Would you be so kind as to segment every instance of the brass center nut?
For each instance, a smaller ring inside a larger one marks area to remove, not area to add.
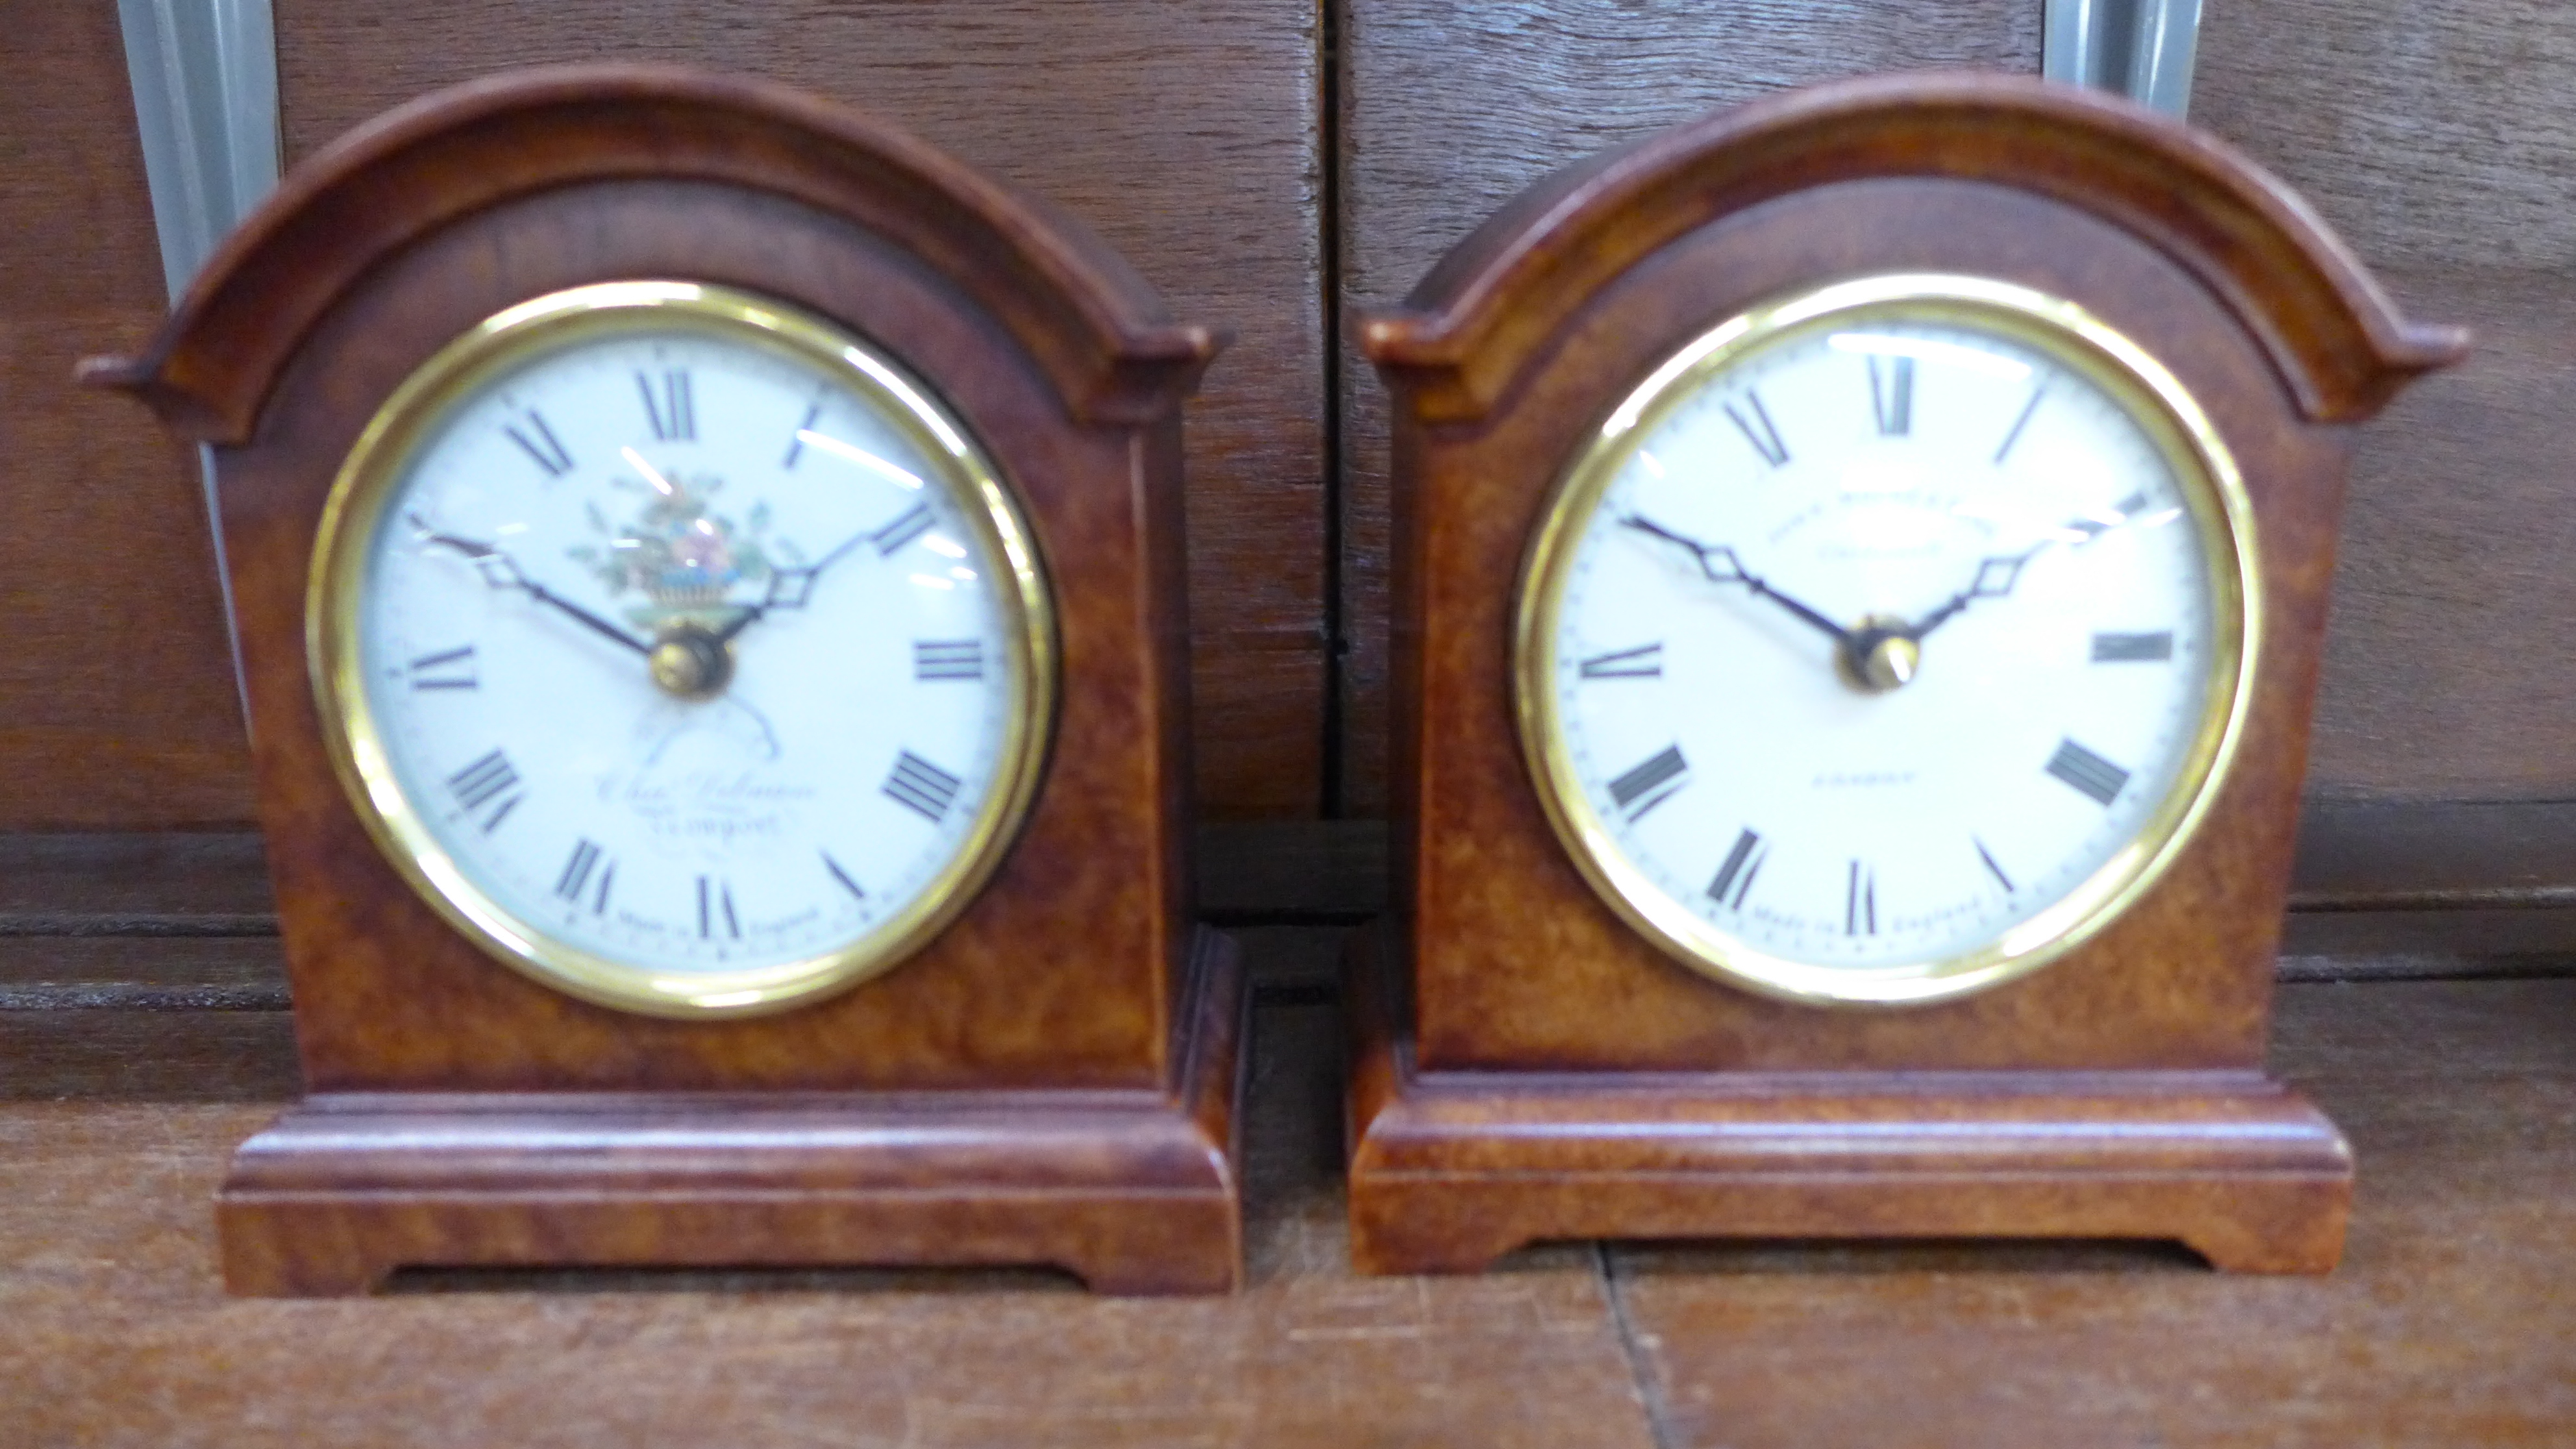
[[[733,662],[729,644],[696,625],[684,624],[665,629],[649,655],[649,669],[655,684],[671,695],[686,699],[707,699],[721,692],[732,676]]]
[[[1846,679],[1860,687],[1874,693],[1889,692],[1910,682],[1919,672],[1920,646],[1904,620],[1872,614],[1851,631],[1841,662]]]

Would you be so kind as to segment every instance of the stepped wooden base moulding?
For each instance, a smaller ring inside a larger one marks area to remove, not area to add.
[[[2351,1195],[2352,1156],[2325,1115],[2295,1093],[2253,1072],[1880,1073],[1421,1071],[1390,1007],[1392,934],[1376,927],[1355,934],[1346,956],[1345,996],[1354,1019],[1349,1174],[1354,1264],[1369,1273],[1478,1272],[1509,1251],[1546,1240],[1606,1238],[2107,1238],[2179,1240],[2225,1271],[2326,1272],[2339,1258]]]
[[[218,1215],[227,1287],[253,1297],[365,1294],[401,1267],[1049,1265],[1069,1270],[1095,1290],[1121,1294],[1222,1293],[1238,1286],[1241,1232],[1235,1124],[1246,991],[1232,938],[1202,930],[1194,975],[1197,1001],[1178,1098],[1148,1092],[1015,1090],[851,1094],[351,1093],[315,1095],[240,1148],[220,1193]]]

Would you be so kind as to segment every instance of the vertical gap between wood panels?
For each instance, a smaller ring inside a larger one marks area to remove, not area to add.
[[[1343,809],[1345,634],[1343,547],[1344,529],[1342,280],[1343,58],[1346,0],[1315,0],[1317,48],[1317,174],[1321,343],[1321,464],[1323,472],[1323,532],[1322,637],[1324,665],[1319,813],[1325,819],[1339,818]]]

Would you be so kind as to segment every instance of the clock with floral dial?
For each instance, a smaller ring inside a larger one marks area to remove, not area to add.
[[[687,283],[633,282],[581,287],[514,306],[440,352],[387,401],[342,470],[325,514],[312,575],[308,652],[335,764],[372,836],[427,901],[490,954],[553,987],[617,1008],[679,1017],[781,1010],[890,969],[964,908],[1007,850],[1044,760],[1054,678],[1049,593],[1012,491],[942,399],[867,342],[758,295]]]
[[[2231,460],[2189,395],[2148,355],[2068,301],[1971,276],[1889,275],[1833,284],[1732,319],[1686,345],[1629,393],[1561,480],[1526,567],[1516,638],[1522,740],[1551,823],[1602,898],[1682,964],[1767,994],[1810,1001],[1893,1004],[1955,997],[2045,965],[2120,914],[2186,840],[2228,760],[2253,663],[2251,514]]]

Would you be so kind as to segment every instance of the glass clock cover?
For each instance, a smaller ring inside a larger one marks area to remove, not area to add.
[[[1922,1002],[1988,986],[2062,955],[2145,889],[2188,831],[2223,768],[2252,664],[2250,515],[2230,459],[2189,395],[2145,353],[2068,303],[1973,277],[1883,277],[1842,284],[1727,322],[1681,351],[1631,394],[1568,472],[1535,541],[1517,621],[1523,734],[1543,801],[1578,864],[1612,905],[1685,964],[1770,994],[1815,1001]]]
[[[499,958],[577,996],[628,1009],[683,1016],[777,1009],[889,968],[960,911],[1007,847],[1043,759],[1052,690],[1052,623],[1029,531],[991,464],[935,394],[863,343],[776,302],[719,288],[639,281],[559,292],[497,316],[426,364],[383,408],[342,471],[320,533],[309,613],[316,688],[341,772],[379,844],[436,908]]]

